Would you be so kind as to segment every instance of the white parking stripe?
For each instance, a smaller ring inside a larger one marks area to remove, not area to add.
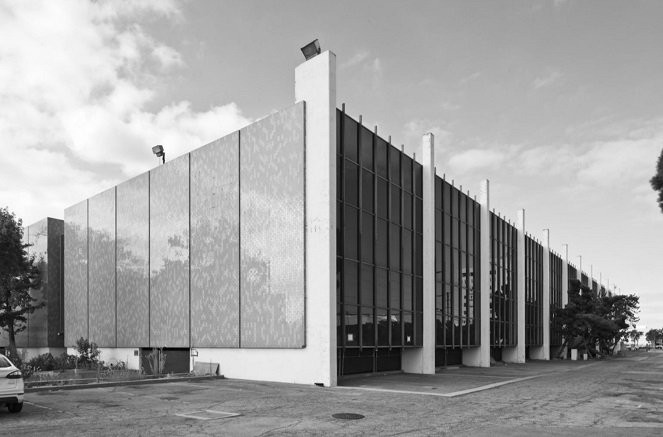
[[[48,407],[31,402],[27,401],[24,401],[24,404],[26,404],[40,408],[49,410],[53,410],[53,408]]]

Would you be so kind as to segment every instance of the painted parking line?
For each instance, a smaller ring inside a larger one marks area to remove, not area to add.
[[[24,401],[24,404],[30,405],[36,407],[49,410],[53,410],[53,408],[52,408],[27,401]]]
[[[205,420],[223,419],[240,416],[240,414],[220,411],[214,410],[198,410],[185,413],[177,413],[174,415],[181,417],[194,419],[199,420]]]
[[[344,389],[352,389],[370,391],[390,393],[410,394],[440,397],[446,397],[451,398],[491,389],[506,385],[515,383],[540,377],[541,375],[532,376],[512,379],[507,381],[503,381],[459,391],[448,393],[436,393],[419,391],[386,389],[371,387],[361,387],[341,386],[337,386],[337,388]]]

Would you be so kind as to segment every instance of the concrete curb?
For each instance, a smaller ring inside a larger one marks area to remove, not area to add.
[[[202,376],[182,377],[160,378],[136,380],[118,381],[83,384],[74,384],[51,386],[25,387],[24,393],[53,391],[99,388],[122,386],[147,385],[164,383],[179,382],[191,382],[209,380],[225,379],[224,375],[219,376]]]

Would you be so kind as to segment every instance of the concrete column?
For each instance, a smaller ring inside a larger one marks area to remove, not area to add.
[[[580,254],[579,259],[579,265],[577,271],[576,279],[581,282],[582,282],[582,257]]]
[[[306,347],[311,355],[306,358],[316,369],[317,382],[331,387],[337,384],[336,293],[336,156],[336,57],[334,53],[327,51],[298,66],[295,71],[295,101],[305,101],[305,152],[305,188],[306,216],[305,243],[306,257]]]
[[[490,268],[491,239],[490,222],[489,180],[485,179],[481,184],[478,201],[481,208],[480,221],[481,219],[480,228],[481,232],[480,239],[480,282],[474,286],[479,288],[479,298],[480,316],[478,322],[478,327],[480,334],[480,346],[475,348],[468,349],[463,351],[462,361],[464,365],[468,366],[483,367],[490,367]]]
[[[434,137],[433,133],[427,133],[423,138],[422,144],[423,190],[423,317],[423,347],[414,349],[404,349],[402,356],[402,370],[408,373],[435,374],[435,171],[434,148]]]
[[[526,359],[525,336],[525,274],[525,209],[520,209],[517,214],[517,220],[516,224],[517,234],[517,291],[516,295],[517,301],[517,343],[515,347],[504,347],[502,355],[504,362],[517,363],[525,363]]]
[[[542,282],[543,280],[542,305],[543,343],[541,347],[533,347],[530,351],[530,355],[532,359],[546,360],[550,360],[550,273],[550,268],[549,229],[544,229],[542,236],[543,255],[542,264],[543,271]]]
[[[562,307],[566,307],[568,303],[568,284],[569,280],[568,275],[568,244],[564,244],[562,250],[562,260],[563,258],[562,267]]]

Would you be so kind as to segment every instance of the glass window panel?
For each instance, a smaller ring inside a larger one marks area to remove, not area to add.
[[[444,247],[444,274],[445,282],[450,282],[451,280],[451,259],[450,246],[446,245]]]
[[[347,205],[344,209],[344,256],[347,258],[358,259],[358,210]]]
[[[345,156],[357,162],[357,122],[350,118],[346,116],[344,119],[344,134],[343,136],[344,144],[343,144]]]
[[[350,204],[354,206],[358,206],[359,172],[359,167],[355,164],[350,161],[345,160],[344,176],[345,184],[345,196],[344,198],[345,202]]]
[[[446,244],[451,244],[451,220],[449,215],[445,214],[443,214],[443,222],[444,220],[443,226],[444,232],[443,239],[442,241]]]
[[[362,210],[373,213],[374,211],[374,174],[366,170],[362,170],[362,189],[361,187],[362,195]]]
[[[455,218],[451,220],[451,243],[452,247],[457,248],[459,247],[459,231],[460,231],[457,219],[456,220]]]
[[[442,244],[436,242],[435,247],[435,273],[441,277],[443,271],[442,267],[443,265],[442,248]]]
[[[403,201],[403,226],[409,229],[412,229],[412,225],[413,221],[412,217],[413,213],[412,199],[412,195],[404,192],[402,195]]]
[[[376,170],[378,175],[384,178],[388,178],[388,164],[387,166],[388,158],[388,149],[389,145],[380,137],[376,137],[376,157],[375,155]]]
[[[435,208],[441,210],[442,208],[442,181],[439,177],[435,177]]]
[[[390,177],[390,181],[395,184],[400,185],[400,160],[401,154],[399,150],[392,146],[389,149],[389,157]]]
[[[459,283],[459,252],[456,248],[452,248],[452,283],[456,285]]]
[[[345,260],[344,263],[344,304],[349,305],[357,304],[358,270],[358,266],[357,262]]]
[[[375,255],[376,265],[386,267],[388,259],[388,224],[385,220],[377,219],[377,230],[375,251]]]
[[[435,216],[435,240],[438,241],[442,241],[443,235],[443,229],[442,231],[443,216],[445,215],[438,211],[436,211]]]
[[[401,193],[399,188],[395,185],[391,185],[390,196],[391,217],[390,218],[391,222],[394,223],[400,224],[401,220]]]
[[[443,207],[444,211],[450,214],[451,212],[451,187],[445,180],[443,183]]]
[[[337,190],[336,195],[338,200],[342,200],[343,196],[343,181],[344,179],[342,173],[344,160],[339,156],[337,156],[337,172],[336,183],[337,187],[336,188]]]
[[[338,154],[342,153],[341,143],[342,137],[342,130],[341,128],[344,115],[341,111],[337,109],[336,112],[336,153]]]
[[[412,273],[412,232],[405,229],[403,229],[402,234],[402,268],[403,272],[408,273]]]
[[[388,313],[386,309],[376,309],[376,319],[378,327],[378,346],[389,346],[389,326]]]
[[[460,192],[459,191],[460,205],[460,218],[462,222],[467,222],[467,216],[466,212],[467,202],[467,197],[464,193]]]
[[[450,192],[451,196],[451,213],[452,217],[457,218],[458,218],[459,215],[458,210],[458,190],[454,187],[452,187]]]
[[[415,175],[414,173],[415,183],[415,192],[418,196],[423,197],[423,168],[421,164],[415,161],[414,165]]]
[[[371,215],[366,213],[362,213],[362,219],[361,250],[361,255],[362,261],[370,263],[374,262],[373,258],[374,236],[374,217]]]
[[[410,157],[403,155],[402,172],[402,184],[405,191],[411,192],[413,191],[412,180],[412,160]]]
[[[373,168],[373,133],[367,128],[362,126],[361,129],[361,163],[363,167],[371,169]]]
[[[391,339],[391,344],[394,346],[400,346],[402,343],[401,336],[402,338],[402,332],[401,319],[400,312],[396,311],[390,311],[390,317]]]
[[[388,206],[389,186],[388,182],[383,179],[378,178],[377,195],[377,215],[381,218],[388,219]]]
[[[414,345],[414,333],[413,318],[413,314],[409,312],[403,312],[403,323],[404,345]]]
[[[345,307],[345,344],[349,346],[358,346],[359,342],[358,309],[356,306],[350,306],[346,305]]]
[[[415,198],[415,207],[416,211],[415,218],[415,230],[418,232],[423,232],[423,202],[421,198]]]
[[[464,222],[460,222],[460,249],[464,251],[467,250],[467,226]]]
[[[400,274],[396,272],[390,272],[390,281],[389,286],[390,290],[389,297],[389,306],[390,308],[399,310],[401,306],[401,301],[400,303],[401,295],[400,278]]]
[[[410,275],[403,274],[402,291],[402,305],[404,310],[413,310],[413,298],[412,294],[413,284],[413,277]]]
[[[375,292],[376,306],[380,307],[387,308],[388,302],[388,285],[388,271],[380,268],[376,268],[376,283]]]
[[[362,337],[362,346],[371,346],[375,345],[375,330],[373,308],[371,307],[362,307],[361,310]]]
[[[423,275],[423,253],[422,234],[415,234],[415,274],[419,275]]]
[[[423,309],[423,281],[421,277],[417,276],[415,279],[415,291],[413,301],[414,299],[414,307],[417,312],[421,312]]]
[[[389,262],[390,268],[396,270],[400,270],[400,261],[401,243],[400,228],[396,225],[390,223],[389,256]]]
[[[374,306],[373,295],[373,281],[374,267],[366,264],[361,264],[361,278],[360,297],[361,299],[360,304],[364,306]]]

